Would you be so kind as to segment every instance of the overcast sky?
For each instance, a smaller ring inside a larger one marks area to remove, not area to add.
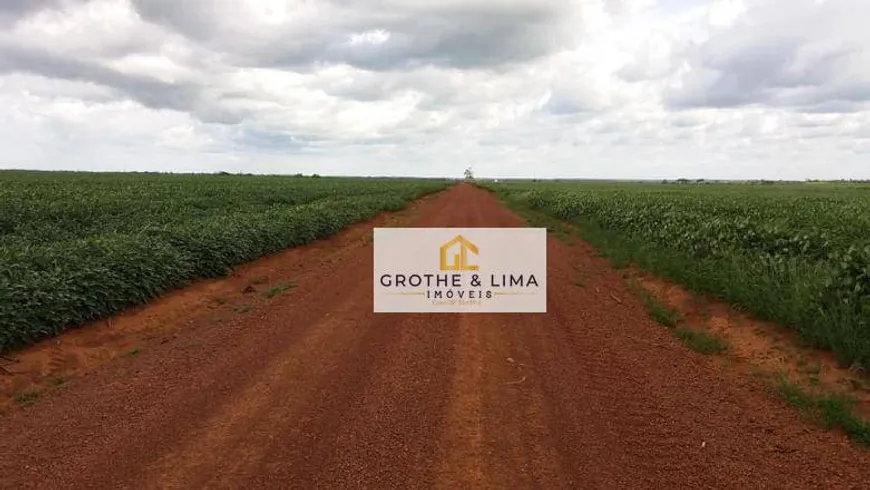
[[[0,0],[0,168],[336,174],[458,176],[471,164],[478,176],[617,178],[870,178],[870,0]]]

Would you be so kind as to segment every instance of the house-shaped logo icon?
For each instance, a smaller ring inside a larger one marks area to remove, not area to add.
[[[440,267],[442,271],[474,271],[479,269],[479,265],[472,265],[468,263],[468,253],[470,252],[476,256],[479,252],[478,247],[461,235],[457,236],[440,247]],[[452,262],[447,259],[452,258]]]

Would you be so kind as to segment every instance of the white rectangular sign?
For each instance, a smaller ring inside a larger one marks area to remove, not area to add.
[[[399,312],[479,312],[546,313],[546,228],[375,228],[374,233],[374,309],[376,313]]]

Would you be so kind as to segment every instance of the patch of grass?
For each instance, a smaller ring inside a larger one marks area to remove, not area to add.
[[[699,353],[707,355],[721,353],[727,350],[727,344],[720,338],[707,332],[695,330],[683,329],[676,329],[674,333],[687,347]]]
[[[60,386],[65,385],[68,380],[68,379],[62,376],[56,376],[54,377],[48,378],[47,382],[48,382],[49,385],[57,387]]]
[[[521,205],[517,202],[511,202],[506,204],[524,219],[530,227],[541,228],[546,228],[548,233],[552,233],[561,241],[570,246],[574,246],[575,244],[573,237],[569,230],[566,228],[566,224],[560,220],[554,218],[533,209],[527,206]]]
[[[630,264],[630,260],[626,257],[617,255],[613,256],[607,256],[613,268],[619,270],[623,270],[627,268]]]
[[[646,308],[649,315],[657,322],[669,328],[675,328],[680,320],[681,316],[678,312],[670,309],[662,303],[650,293],[634,281],[630,284],[630,288],[635,295],[640,299]]]
[[[226,298],[219,297],[214,299],[215,303],[216,303],[219,305],[224,305],[228,302]]]
[[[813,405],[811,397],[798,385],[791,382],[784,376],[780,376],[778,383],[776,387],[778,395],[791,406],[797,409],[803,413],[811,409]]]
[[[296,285],[295,281],[291,281],[289,282],[277,285],[265,293],[264,292],[264,297],[268,299],[280,294],[295,287]]]
[[[574,281],[574,285],[580,287],[585,287],[586,285],[585,281],[582,280],[582,279],[578,279]]]
[[[760,367],[754,364],[750,364],[748,367],[749,373],[752,378],[759,381],[766,381],[770,378],[769,373],[764,370]]]
[[[233,310],[237,313],[241,314],[246,313],[252,310],[254,306],[250,305],[243,305],[238,307],[237,307]]]
[[[263,284],[267,282],[268,278],[264,276],[260,276],[252,279],[251,282],[252,284],[257,285]]]
[[[562,229],[558,229],[548,228],[548,232],[553,233],[558,239],[564,243],[569,246],[574,246],[574,242],[571,235]]]
[[[851,377],[847,379],[853,389],[868,392],[870,392],[870,383],[866,380],[859,378]]]
[[[143,351],[139,348],[134,348],[127,351],[123,354],[126,357],[134,356],[139,354]]]
[[[25,406],[33,405],[41,399],[43,393],[38,390],[31,389],[18,393],[14,395],[13,400],[20,405]]]
[[[791,382],[784,376],[780,376],[776,386],[776,393],[790,405],[798,410],[807,418],[828,428],[838,428],[842,430],[852,439],[865,445],[870,445],[870,423],[861,419],[854,414],[853,407],[857,404],[855,400],[844,395],[827,394],[823,395],[816,395],[809,393],[798,385]]]
[[[669,328],[675,328],[679,320],[679,314],[676,312],[667,308],[655,298],[650,297],[645,301],[647,309],[651,317],[659,323]]]

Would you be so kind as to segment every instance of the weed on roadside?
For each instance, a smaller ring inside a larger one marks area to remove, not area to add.
[[[560,220],[551,217],[543,213],[534,210],[526,206],[516,206],[516,202],[504,203],[512,209],[525,220],[530,227],[541,228],[546,228],[548,233],[552,233],[561,241],[570,247],[576,244],[571,233],[566,229],[566,225]]]
[[[17,403],[23,406],[27,406],[35,404],[42,396],[42,392],[38,390],[27,390],[14,395],[13,400]]]
[[[675,328],[679,320],[679,313],[669,309],[656,299],[651,297],[645,302],[648,311],[652,318],[661,324],[669,328]]]
[[[720,338],[707,332],[695,330],[683,329],[676,329],[674,333],[683,344],[694,351],[707,355],[721,353],[727,351],[727,344]]]
[[[642,302],[646,308],[649,316],[659,323],[669,328],[675,328],[680,320],[680,315],[676,310],[671,310],[636,282],[630,283],[630,289]]]
[[[809,367],[807,371],[809,373],[817,376],[821,373],[822,369],[822,363],[817,361],[817,362],[812,363]]]
[[[274,287],[265,293],[264,292],[264,297],[268,299],[280,294],[295,287],[296,285],[295,281],[291,281],[286,283],[280,284]]]
[[[852,398],[844,395],[830,394],[816,395],[809,393],[800,386],[792,382],[784,375],[780,375],[775,386],[776,393],[785,401],[807,418],[828,428],[840,428],[854,440],[866,445],[870,445],[870,423],[862,420],[854,414],[853,408],[857,402]]]

